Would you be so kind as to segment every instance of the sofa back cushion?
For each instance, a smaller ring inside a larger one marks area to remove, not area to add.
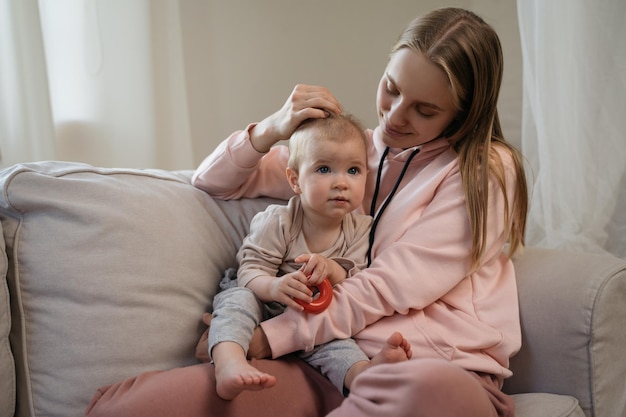
[[[17,416],[80,417],[97,387],[149,370],[171,368],[195,363],[194,347],[203,329],[201,314],[211,309],[211,301],[225,268],[236,266],[235,253],[247,231],[250,218],[271,200],[216,201],[188,183],[191,172],[173,172],[154,170],[101,169],[82,164],[47,162],[14,166],[0,173],[0,214],[8,258],[7,282],[11,298],[12,326],[10,340],[17,371]],[[7,329],[0,327],[0,366],[5,367]],[[0,303],[5,301],[0,292]]]

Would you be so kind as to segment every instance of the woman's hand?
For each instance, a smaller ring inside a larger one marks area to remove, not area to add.
[[[250,138],[252,145],[257,151],[265,153],[277,142],[288,139],[296,128],[305,120],[311,118],[325,118],[330,113],[340,114],[342,110],[339,103],[329,90],[323,87],[298,84],[294,89],[282,107],[276,112],[260,122],[250,130]]]

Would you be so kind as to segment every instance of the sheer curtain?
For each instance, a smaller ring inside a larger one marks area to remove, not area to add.
[[[48,92],[48,86],[41,29],[39,22],[39,12],[37,0],[2,1],[0,6],[0,167],[5,167],[20,162],[55,158],[54,135],[54,128]]]
[[[605,0],[598,2],[583,0],[546,1],[542,0],[524,0],[517,3],[523,59],[523,90],[522,150],[528,159],[533,190],[527,235],[528,244],[593,252],[609,252],[626,259],[626,42],[626,3],[622,0]]]
[[[2,0],[0,12],[0,56],[2,106],[0,110],[2,165],[45,159],[80,161],[100,166],[177,169],[191,169],[194,165],[190,135],[184,53],[179,9],[181,3],[176,0],[106,0]]]

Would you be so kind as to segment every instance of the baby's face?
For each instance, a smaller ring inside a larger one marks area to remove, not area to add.
[[[364,197],[367,174],[367,154],[365,144],[359,133],[355,131],[354,135],[339,141],[324,139],[316,139],[308,142],[306,150],[303,154],[297,179],[301,197],[302,204],[306,212],[320,216],[338,219],[361,206]]]

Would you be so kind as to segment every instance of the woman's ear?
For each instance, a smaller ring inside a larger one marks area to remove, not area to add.
[[[286,173],[287,179],[293,191],[297,194],[301,194],[302,191],[301,191],[298,180],[298,174],[296,171],[289,167],[286,168]]]

